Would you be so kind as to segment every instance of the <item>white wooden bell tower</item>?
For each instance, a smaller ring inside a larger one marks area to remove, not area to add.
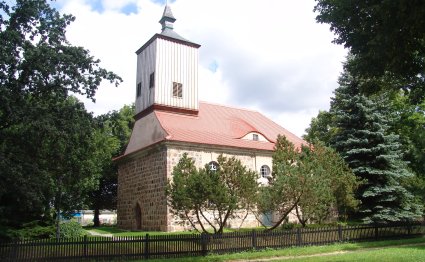
[[[173,24],[176,20],[173,15],[169,6],[166,5],[161,20],[159,21],[162,26],[162,33],[156,34],[136,52],[137,57],[136,98],[136,118],[144,115],[154,110],[165,110],[175,112],[193,114],[197,114],[199,106],[198,103],[198,49],[200,45],[189,41],[177,34],[173,29]]]

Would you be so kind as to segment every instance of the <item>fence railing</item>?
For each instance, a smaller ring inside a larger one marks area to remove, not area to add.
[[[281,248],[293,246],[314,245],[328,244],[345,241],[381,240],[416,236],[425,234],[425,225],[419,224],[400,224],[396,225],[374,226],[344,226],[316,228],[300,228],[267,232],[258,231],[226,233],[218,235],[196,234],[168,235],[152,236],[148,235],[137,237],[86,237],[74,239],[66,239],[54,240],[50,239],[0,243],[0,261],[40,261],[51,260],[114,259],[135,258],[133,259],[167,258],[205,255],[209,253],[228,253],[254,249],[275,248]]]

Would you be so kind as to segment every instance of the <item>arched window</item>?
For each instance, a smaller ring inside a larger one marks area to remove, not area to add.
[[[270,168],[266,165],[262,165],[264,166],[261,166],[260,171],[260,173],[263,178],[267,178],[271,176],[270,172]]]
[[[217,162],[213,161],[212,161],[210,162],[209,162],[208,166],[209,170],[215,172],[217,171],[219,166]]]

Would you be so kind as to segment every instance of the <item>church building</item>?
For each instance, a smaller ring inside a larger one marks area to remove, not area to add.
[[[286,136],[296,146],[300,146],[304,141],[266,117],[259,112],[198,101],[198,81],[198,51],[200,45],[182,37],[173,30],[174,17],[168,4],[160,21],[163,30],[149,39],[137,52],[136,103],[135,122],[131,137],[124,154],[115,160],[119,166],[118,177],[117,224],[119,228],[134,230],[176,231],[186,229],[171,212],[167,204],[165,189],[174,167],[185,152],[193,158],[198,168],[207,165],[215,169],[217,157],[221,154],[229,157],[234,156],[248,168],[258,172],[259,181],[267,179],[271,172],[274,144],[279,134]],[[260,225],[252,215],[243,224],[247,227]],[[236,225],[238,221],[230,221],[230,226]]]

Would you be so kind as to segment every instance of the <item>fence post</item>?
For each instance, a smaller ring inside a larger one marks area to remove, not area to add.
[[[376,226],[374,228],[375,236],[375,240],[378,240],[379,239],[379,235],[378,226],[377,224],[373,225]]]
[[[302,241],[301,228],[297,228],[297,246],[301,246],[302,245]]]
[[[18,240],[14,240],[12,243],[12,253],[10,257],[13,260],[11,261],[16,261],[18,258],[18,249],[19,245]]]
[[[201,243],[202,255],[205,256],[208,254],[208,250],[207,246],[208,242],[208,236],[205,232],[201,233]]]
[[[252,235],[251,233],[252,237],[252,247],[253,249],[257,249],[257,235],[255,230],[252,230]]]
[[[87,255],[88,246],[87,235],[84,235],[83,245],[84,253],[84,258],[88,258],[87,257],[88,253]]]
[[[149,234],[146,234],[145,240],[145,244],[144,257],[145,259],[149,259]]]
[[[338,237],[340,242],[344,241],[343,240],[343,235],[342,226],[340,225],[338,225]]]

